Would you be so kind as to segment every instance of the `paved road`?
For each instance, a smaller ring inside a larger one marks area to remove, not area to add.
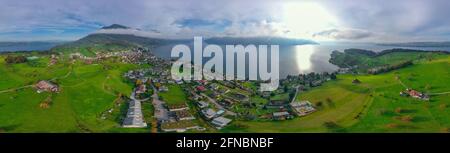
[[[300,86],[299,84],[296,88],[296,91],[294,96],[292,100],[291,99],[291,104],[293,101],[294,103],[299,92],[299,88]]]
[[[154,110],[154,115],[157,119],[158,121],[169,120],[169,112],[164,106],[165,102],[160,100],[159,99],[156,88],[154,86],[153,89],[154,91],[152,97],[153,98],[152,103],[154,107],[155,111]]]

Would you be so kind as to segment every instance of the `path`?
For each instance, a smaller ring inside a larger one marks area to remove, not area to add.
[[[428,93],[428,95],[439,95],[450,94],[450,92],[442,92],[438,93]]]

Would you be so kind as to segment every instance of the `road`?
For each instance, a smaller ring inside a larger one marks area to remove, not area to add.
[[[165,121],[169,120],[169,111],[164,107],[165,103],[165,102],[160,100],[158,94],[157,95],[157,90],[156,88],[152,86],[154,91],[152,97],[152,103],[154,107],[154,118],[155,116],[158,121]]]

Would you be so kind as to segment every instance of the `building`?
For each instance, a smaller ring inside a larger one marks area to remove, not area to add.
[[[137,94],[141,94],[146,92],[147,91],[146,86],[142,84],[143,85],[139,85],[136,91]]]
[[[123,122],[122,126],[124,127],[135,128],[140,128],[147,127],[147,125],[144,121],[144,120],[141,108],[141,102],[139,101],[133,100],[129,102],[129,108],[126,117]]]
[[[282,100],[272,100],[264,106],[267,108],[283,108],[288,105],[286,104],[289,102]]]
[[[185,104],[179,104],[177,105],[169,105],[168,107],[170,112],[171,111],[176,111],[187,110],[190,108]]]
[[[200,108],[204,108],[209,106],[209,103],[203,101],[199,101],[197,104]]]
[[[219,128],[221,128],[226,126],[233,120],[223,117],[216,117],[218,118],[214,118],[211,123],[215,125]]]
[[[429,100],[429,96],[425,94],[415,90],[411,89],[406,89],[406,91],[402,92],[400,92],[400,95],[405,96],[403,95],[408,95],[414,98],[427,101]]]
[[[299,116],[305,116],[317,110],[313,107],[313,105],[308,101],[301,101],[299,102],[293,102],[289,104],[292,110]]]
[[[212,110],[214,109],[208,108],[206,109],[201,110],[201,112],[207,119],[211,119],[217,115],[216,111]]]
[[[45,92],[43,91],[52,92],[59,92],[59,87],[55,84],[52,83],[48,81],[42,80],[43,81],[39,81],[35,86],[37,90],[38,93]]]
[[[170,90],[169,89],[167,86],[160,86],[158,90],[162,92],[166,92]]]
[[[176,111],[174,112],[175,116],[175,117],[178,121],[185,120],[193,120],[196,118],[190,114],[189,111],[185,110],[179,110],[181,111]]]
[[[202,92],[206,90],[207,89],[203,86],[198,86],[196,87],[197,91],[198,91]]]

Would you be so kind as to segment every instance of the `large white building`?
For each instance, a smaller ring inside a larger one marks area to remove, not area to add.
[[[123,122],[122,126],[125,127],[129,127],[140,128],[147,127],[147,125],[144,120],[141,108],[141,102],[137,100],[133,100],[129,102],[129,108],[126,117]]]

